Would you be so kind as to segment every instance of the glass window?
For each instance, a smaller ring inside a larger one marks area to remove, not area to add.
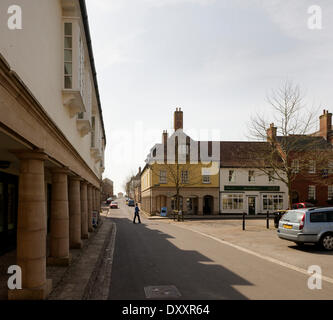
[[[333,198],[333,185],[328,185],[328,200],[332,200]]]
[[[203,175],[202,180],[203,183],[205,184],[209,184],[210,182],[210,176],[208,175]]]
[[[308,188],[308,199],[312,199],[315,200],[316,198],[316,187],[314,185],[310,185]]]
[[[94,148],[95,146],[95,117],[93,117],[95,116],[91,117],[92,128],[91,135],[91,147]]]
[[[229,170],[229,182],[235,182],[235,171],[233,170]]]
[[[292,159],[292,165],[291,165],[293,173],[298,173],[299,171],[299,161],[298,159],[294,159],[293,161]]]
[[[312,212],[310,215],[310,221],[313,222],[326,222],[327,220],[327,213],[325,212]]]
[[[242,210],[243,208],[243,194],[224,194],[222,198],[222,203],[224,211],[225,210]]]
[[[314,160],[310,160],[309,163],[309,173],[316,173],[316,162]]]
[[[186,170],[182,170],[181,173],[181,183],[183,184],[187,184],[189,180],[188,171]]]
[[[73,72],[72,67],[73,58],[72,49],[73,45],[72,30],[72,23],[65,23],[64,26],[64,88],[67,89],[72,89],[72,84],[73,86],[72,79]]]
[[[300,222],[302,218],[305,213],[304,211],[288,211],[287,213],[282,216],[281,221],[291,222],[296,223]]]
[[[277,194],[266,194],[264,195],[263,196],[263,210],[268,211],[278,210],[282,210],[283,208],[283,195]]]
[[[255,178],[254,171],[253,170],[249,170],[248,175],[248,181],[251,182],[255,182]]]
[[[167,172],[165,170],[161,170],[160,173],[159,180],[161,184],[166,184],[167,182]]]

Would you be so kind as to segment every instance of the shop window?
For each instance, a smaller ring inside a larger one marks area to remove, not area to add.
[[[223,210],[242,210],[243,208],[244,201],[243,199],[243,195],[241,194],[224,194],[222,199],[223,199],[222,203],[223,207]]]
[[[278,210],[282,210],[283,208],[283,197],[282,195],[270,194],[266,194],[268,195],[263,195],[263,210],[268,211]]]

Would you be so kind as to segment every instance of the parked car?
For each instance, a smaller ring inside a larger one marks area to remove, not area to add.
[[[279,222],[279,226],[277,232],[279,238],[295,242],[298,246],[307,243],[312,243],[319,244],[326,250],[333,250],[333,207],[326,207],[324,208],[307,208],[295,210],[288,210],[282,217]]]
[[[295,203],[292,205],[292,209],[310,208],[314,207],[314,204],[307,202],[303,202],[299,203]]]
[[[113,209],[118,209],[118,203],[116,201],[112,201],[110,205],[110,208]]]
[[[105,200],[105,204],[109,205],[113,200],[113,199],[111,196],[110,198],[107,198],[106,202]]]
[[[135,205],[135,204],[134,200],[129,200],[128,202],[128,206],[134,207]]]
[[[279,210],[275,212],[274,213],[274,224],[275,228],[278,228],[279,226],[279,222],[282,217],[287,211],[288,210]]]

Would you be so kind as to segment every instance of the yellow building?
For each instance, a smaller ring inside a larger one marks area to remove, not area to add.
[[[168,215],[177,208],[177,193],[179,201],[179,209],[189,215],[204,215],[219,214],[219,161],[220,157],[219,142],[206,141],[206,142],[193,140],[183,132],[183,111],[177,109],[174,114],[174,128],[175,132],[169,137],[167,131],[163,131],[162,144],[156,144],[152,149],[146,160],[146,165],[142,171],[141,176],[141,209],[150,214],[160,214],[161,208],[166,207]]]

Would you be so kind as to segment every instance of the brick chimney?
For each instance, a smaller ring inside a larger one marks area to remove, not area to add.
[[[168,134],[167,130],[164,130],[163,133],[162,137],[162,141],[164,153],[164,161],[168,160],[167,159],[167,146]]]
[[[266,132],[267,132],[267,141],[272,142],[276,139],[277,133],[277,127],[274,126],[274,123],[272,123],[270,124],[270,128],[268,128]]]
[[[332,123],[332,113],[329,113],[328,110],[323,110],[323,115],[320,116],[320,129],[319,134],[327,140],[328,138],[329,132],[331,131]]]
[[[174,128],[176,132],[179,129],[183,129],[183,111],[181,111],[181,108],[176,108],[176,111],[174,113]]]

